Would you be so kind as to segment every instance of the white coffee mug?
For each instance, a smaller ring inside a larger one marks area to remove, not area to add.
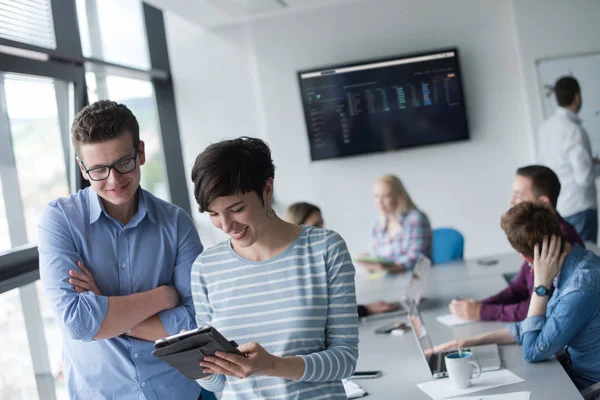
[[[445,357],[446,366],[451,383],[455,389],[464,389],[470,387],[472,382],[473,381],[480,377],[481,373],[480,365],[473,361],[473,356],[471,352],[465,351],[452,353]],[[473,378],[473,369],[477,370],[475,375]]]

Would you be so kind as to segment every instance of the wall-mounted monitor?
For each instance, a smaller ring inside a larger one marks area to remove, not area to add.
[[[469,133],[457,49],[453,48],[439,51],[300,71],[298,75],[312,160],[319,160],[464,140],[469,139]]]

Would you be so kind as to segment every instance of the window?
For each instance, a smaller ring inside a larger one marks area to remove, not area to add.
[[[35,242],[37,238],[37,225],[42,212],[49,201],[69,194],[66,166],[58,114],[57,100],[54,80],[49,78],[40,78],[14,74],[5,74],[4,84],[13,153],[20,192],[27,242]]]
[[[7,400],[37,399],[38,395],[31,354],[28,343],[28,339],[19,288],[0,294],[0,336],[2,340],[2,351],[0,351],[0,392],[0,399]]]
[[[12,247],[8,229],[8,222],[6,216],[6,209],[3,194],[1,180],[0,183],[0,253],[4,251],[8,250]]]
[[[166,179],[165,167],[155,99],[152,83],[146,80],[136,79],[128,77],[109,75],[99,72],[86,72],[86,81],[88,88],[88,95],[90,102],[106,98],[126,105],[135,115],[140,126],[140,139],[145,142],[146,162],[142,169],[141,186],[160,198],[169,201],[169,190]]]
[[[49,304],[43,293],[39,279],[35,284],[35,291],[38,296],[30,296],[19,288],[0,294],[0,335],[3,339],[3,350],[0,354],[0,395],[0,399],[7,400],[38,399],[38,391],[32,358],[28,342],[29,338],[25,320],[24,312],[30,311],[24,305],[28,301],[35,301],[35,297],[39,298],[39,303],[46,343],[49,354],[51,373],[55,380],[55,396],[57,400],[68,400],[68,394],[63,374],[62,353],[62,336],[60,328]],[[52,395],[43,398],[54,398]]]
[[[139,0],[0,0],[0,254],[2,278],[0,292],[0,336],[5,347],[0,352],[0,400],[68,400],[62,361],[62,329],[34,274],[37,264],[35,246],[18,247],[36,240],[39,217],[49,201],[67,195],[82,184],[70,141],[70,126],[75,113],[87,104],[88,99],[109,98],[127,105],[136,115],[140,124],[141,138],[146,143],[146,162],[142,176],[142,186],[165,200],[173,199],[174,203],[189,211],[189,204],[182,165],[171,162],[167,172],[165,158],[180,159],[180,150],[172,144],[180,142],[168,66],[150,70],[149,40],[160,61],[168,59],[162,14],[160,10]],[[170,145],[162,149],[161,124],[168,126]],[[159,102],[154,91],[154,78],[160,83]],[[71,41],[82,41],[83,55]],[[168,182],[175,182],[178,190],[171,192]],[[12,289],[15,282],[29,282],[16,289]],[[154,34],[147,37],[146,22]],[[54,23],[52,16],[61,16],[60,23]],[[159,126],[158,111],[165,119]],[[36,55],[22,50],[30,50],[35,47]]]
[[[18,42],[50,49],[56,49],[56,42],[50,0],[37,0],[33,1],[13,0],[0,0],[0,37]]]
[[[148,47],[141,0],[76,0],[77,12],[79,23],[83,54],[86,57],[94,58],[117,64],[148,70],[150,66]]]
[[[47,298],[44,293],[41,285],[41,281],[37,280],[35,284],[42,320],[44,334],[49,355],[50,367],[54,381],[56,396],[57,400],[68,400],[68,394],[66,384],[64,377],[64,372],[62,358],[62,332],[55,315]]]

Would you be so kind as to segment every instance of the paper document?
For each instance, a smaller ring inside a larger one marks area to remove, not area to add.
[[[468,324],[475,322],[470,320],[465,320],[455,316],[452,314],[446,314],[448,315],[444,315],[436,317],[436,320],[442,324],[450,327]]]
[[[518,392],[496,395],[479,396],[463,397],[456,397],[451,400],[529,400],[531,392],[525,391],[523,392]]]
[[[353,381],[347,379],[343,379],[342,382],[348,399],[358,398],[366,395],[367,393],[363,388]]]
[[[437,379],[417,385],[420,389],[433,399],[436,400],[446,399],[452,397],[464,395],[475,392],[488,389],[520,382],[525,381],[510,371],[505,369],[487,372],[482,373],[480,377],[472,383],[471,387],[464,389],[455,389],[452,385],[449,378]],[[502,397],[503,400],[508,397]]]

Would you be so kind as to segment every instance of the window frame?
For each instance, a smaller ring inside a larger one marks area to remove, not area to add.
[[[171,201],[191,215],[191,206],[188,195],[187,185],[173,85],[170,68],[163,11],[142,1],[144,19],[150,57],[150,70],[143,70],[90,58],[83,57],[79,32],[75,0],[54,0],[52,5],[57,47],[53,50],[0,38],[0,45],[27,51],[34,52],[33,57],[24,56],[0,52],[0,74],[9,73],[23,74],[55,79],[73,84],[75,113],[89,104],[85,79],[86,65],[93,65],[95,69],[108,71],[114,75],[143,77],[152,83],[156,102],[159,129],[163,148],[163,157],[165,164],[165,176]],[[17,284],[21,285],[39,280],[39,273],[33,273],[32,269],[38,258],[33,259],[31,247],[37,255],[37,245],[28,245],[11,249],[7,252],[0,253],[0,294]],[[74,155],[70,149],[69,130],[61,127],[63,146],[69,179],[70,190],[73,192],[90,185],[79,173]],[[59,107],[59,117],[61,124],[72,115],[67,115]],[[18,258],[12,253],[22,253]],[[3,190],[5,198],[8,190]],[[4,205],[9,209],[9,203]]]
[[[74,109],[79,109],[87,105],[87,96],[83,66],[71,65],[49,61],[42,61],[20,57],[13,55],[0,53],[0,64],[2,68],[0,74],[13,73],[55,79],[73,84],[74,93]],[[4,253],[0,253],[0,293],[4,292],[4,280],[18,278],[21,264],[20,258],[13,258],[15,253],[31,254],[30,246],[19,243],[16,247]],[[14,176],[12,188],[3,186],[3,190],[7,215],[12,215],[8,211],[12,206],[22,210],[21,194],[18,190],[18,183],[14,183]],[[65,163],[69,159],[73,160],[65,167],[69,176],[74,175],[70,171],[76,166],[74,155],[70,155],[69,131],[61,126],[61,142],[65,155],[69,154],[69,157],[65,156]],[[16,170],[12,148],[8,146],[2,146],[3,156],[7,157],[14,171]],[[7,130],[0,131],[2,143],[11,143],[10,125]],[[33,279],[29,283],[36,280],[35,275],[30,274],[30,267],[21,273]],[[19,222],[20,227],[9,224],[9,232],[13,229],[24,229],[24,223]],[[63,103],[59,108],[59,120],[61,119],[60,115],[66,112],[61,109],[69,106]],[[4,121],[6,115],[0,115],[0,121],[5,125],[9,125],[9,121]],[[73,186],[80,183],[70,184],[70,192],[77,189]],[[24,215],[18,215],[14,217],[24,219]],[[23,282],[22,276],[17,282]],[[37,254],[37,246],[33,246]],[[0,82],[0,90],[3,86]],[[0,96],[5,96],[2,92]]]
[[[83,61],[80,37],[78,27],[76,9],[74,0],[50,0],[52,9],[52,14],[56,44],[56,49],[50,49],[20,42],[4,38],[0,38],[0,45],[9,47],[22,49],[46,54],[56,59],[75,60],[79,62]]]
[[[89,185],[79,172],[70,141],[69,122],[79,110],[89,104],[85,77],[86,64],[125,75],[142,76],[152,84],[156,103],[159,133],[161,138],[166,181],[171,202],[191,214],[177,115],[173,86],[170,69],[163,12],[142,1],[143,13],[150,58],[150,69],[143,70],[90,58],[83,57],[75,0],[51,0],[56,42],[56,49],[49,49],[0,38],[0,77],[7,73],[23,74],[55,79],[61,82],[67,82],[73,85],[73,104],[68,104],[70,99],[67,85],[55,85],[58,108],[58,115],[70,192],[74,192]],[[6,252],[0,252],[0,294],[19,288],[39,397],[43,400],[55,400],[54,381],[50,371],[49,356],[44,336],[44,328],[34,284],[40,278],[38,250],[36,243],[14,247]],[[0,131],[0,135],[4,135],[3,144],[11,140],[10,121],[6,121],[7,115],[0,116],[0,123],[8,124],[8,130]],[[6,210],[21,200],[19,190],[9,194],[10,200],[5,202]],[[13,151],[11,146],[0,155],[11,154],[9,171],[4,174],[16,173]],[[20,223],[18,235],[21,239],[26,225]],[[6,200],[8,190],[3,186],[3,195]],[[11,188],[15,186],[15,179],[11,177]]]

